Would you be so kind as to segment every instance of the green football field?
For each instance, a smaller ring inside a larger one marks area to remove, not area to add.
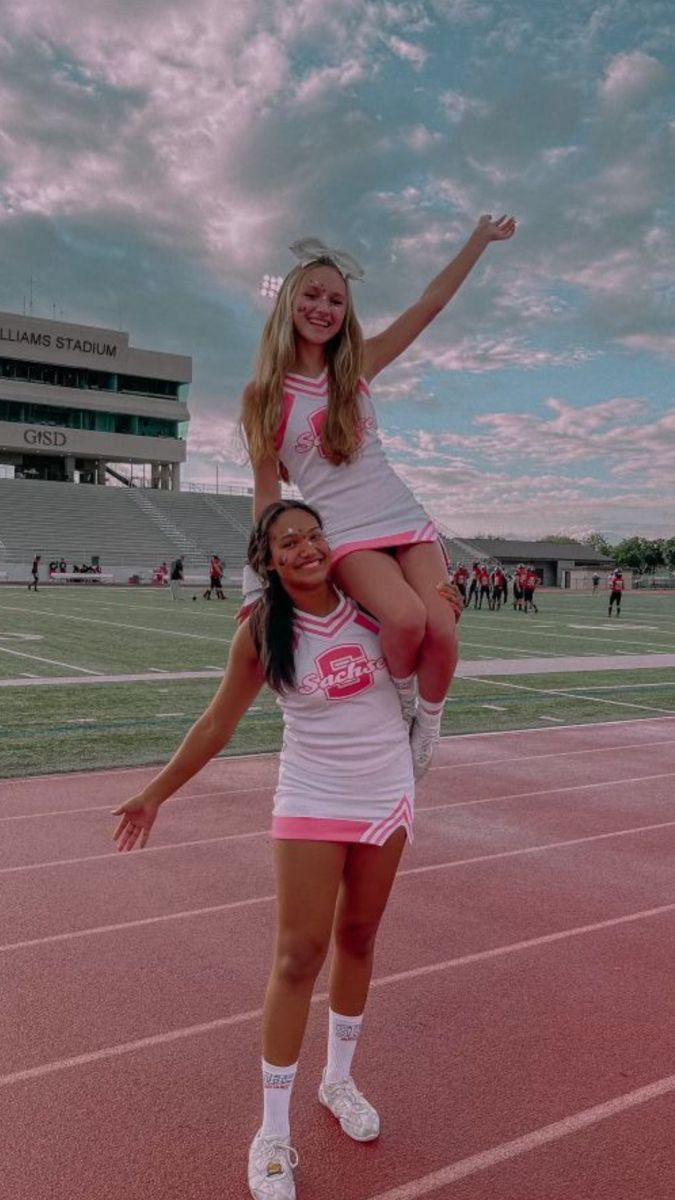
[[[16,586],[0,588],[0,777],[164,761],[216,690],[218,677],[190,679],[189,672],[222,670],[234,628],[238,599],[204,602],[199,591],[184,590],[180,603],[172,603],[168,590],[44,586],[36,595]],[[523,615],[508,607],[500,612],[466,610],[460,626],[461,658],[481,674],[454,681],[443,721],[445,734],[657,716],[675,712],[675,665],[664,665],[661,655],[675,655],[675,593],[630,592],[624,597],[622,617],[608,621],[606,593],[593,596],[551,591],[538,594],[539,614]],[[279,748],[281,721],[273,695],[264,691],[242,723],[226,753],[242,753]],[[499,673],[494,660],[540,660],[561,659],[542,673],[529,661],[523,673]],[[143,680],[85,683],[96,675],[144,675]],[[614,670],[626,656],[645,656],[641,664]],[[48,678],[68,681],[45,686],[38,681]],[[588,658],[588,666],[566,660]],[[610,664],[590,661],[607,656]]]

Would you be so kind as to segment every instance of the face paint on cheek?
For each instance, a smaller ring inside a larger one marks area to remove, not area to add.
[[[286,553],[281,553],[279,557],[279,565],[283,566],[287,565],[288,557]]]

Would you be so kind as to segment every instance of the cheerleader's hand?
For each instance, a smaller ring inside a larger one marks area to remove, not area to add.
[[[507,240],[512,237],[516,229],[516,221],[512,216],[503,215],[494,221],[491,214],[485,214],[480,217],[477,226],[477,230],[484,238],[487,242]]]
[[[146,845],[160,806],[159,802],[148,798],[141,792],[123,804],[113,811],[113,815],[122,816],[112,836],[117,843],[118,852],[131,850],[138,844],[139,850]]]
[[[458,622],[464,610],[464,600],[458,588],[454,583],[446,582],[442,582],[436,585],[436,589],[443,598],[447,600],[454,612],[456,621]]]

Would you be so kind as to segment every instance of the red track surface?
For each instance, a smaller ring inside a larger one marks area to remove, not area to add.
[[[326,1002],[319,982],[294,1097],[293,1130],[300,1154],[297,1200],[671,1200],[675,1192],[675,1062],[672,1009],[675,932],[675,718],[454,738],[444,742],[433,769],[419,788],[415,846],[407,852],[380,938],[375,982],[355,1066],[356,1080],[381,1111],[384,1133],[373,1146],[352,1144],[315,1100],[325,1044]],[[216,761],[164,808],[149,847],[141,853],[115,854],[110,809],[133,793],[150,772],[143,769],[0,783],[0,906],[2,1194],[13,1200],[246,1200],[245,1157],[259,1118],[259,1010],[271,955],[273,912],[268,823],[276,760],[261,757]]]

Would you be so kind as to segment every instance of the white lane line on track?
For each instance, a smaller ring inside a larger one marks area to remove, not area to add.
[[[168,922],[212,915],[274,902],[276,898],[275,893],[193,910],[183,910],[154,917],[141,918],[130,921],[86,928],[0,945],[0,953],[4,953],[51,944],[124,931]]]
[[[519,942],[500,946],[373,979],[370,986],[374,988],[389,986],[439,974],[446,971],[496,959],[578,937],[672,913],[675,909],[675,902],[586,925],[573,927]],[[260,1019],[262,1007],[216,1019],[209,1022],[181,1028],[38,1065],[0,1076],[0,1086],[10,1086],[81,1066],[204,1034],[209,1034],[225,1028]],[[311,1005],[324,1004],[329,997],[327,991],[313,995]]]
[[[566,1137],[675,1091],[675,1075],[671,1075],[592,1107],[569,1114],[559,1121],[538,1128],[510,1141],[499,1144],[457,1161],[426,1175],[372,1196],[368,1200],[417,1200],[434,1192],[443,1187],[491,1168]]]
[[[232,902],[195,910],[187,910],[103,926],[92,927],[0,945],[0,953],[33,947],[133,928],[160,924],[164,922],[244,908],[275,900],[275,895],[270,895]],[[675,826],[675,820],[600,834],[522,848],[402,869],[397,874],[397,878],[404,878],[467,866],[588,844]],[[251,837],[264,836],[264,833],[247,835]]]
[[[542,696],[556,696],[607,704],[624,708],[638,709],[644,711],[675,715],[672,710],[645,705],[637,704],[633,702],[613,700],[609,698],[582,694],[578,691],[570,692],[563,689],[541,689],[526,685],[510,683],[481,677],[464,677],[472,682],[526,691]]]
[[[47,781],[66,781],[72,779],[89,779],[143,772],[149,774],[155,768],[145,765],[97,769],[89,771],[52,773],[0,780],[0,799],[3,787],[13,788],[22,785],[34,786]],[[660,725],[675,720],[675,712],[667,716],[615,719],[599,721],[570,723],[561,727],[560,732],[571,730],[591,731],[597,728],[615,728],[620,732],[627,726],[643,726]],[[478,739],[519,737],[531,735],[536,739],[539,734],[552,732],[541,727],[526,727],[506,730],[483,731],[465,734],[442,736],[441,744],[450,747],[453,743]],[[622,742],[610,747],[587,748],[573,751],[557,751],[544,754],[510,758],[482,760],[453,765],[453,770],[460,766],[473,766],[487,764],[526,761],[531,758],[557,757],[583,753],[611,752],[628,748]],[[278,760],[278,751],[270,751],[235,755],[221,755],[211,761],[215,763],[245,762],[249,759],[254,760],[267,759]],[[634,745],[647,747],[667,740],[643,741]],[[432,766],[428,773],[451,767],[449,763],[442,766]],[[268,786],[274,786],[274,781]]]
[[[501,769],[512,764],[557,758],[567,758],[583,755],[623,752],[634,749],[650,749],[654,746],[673,746],[674,739],[669,738],[618,746],[595,747],[499,759],[470,760],[464,763],[453,763],[439,764],[429,770],[436,772],[445,771],[474,770],[478,767],[497,767]],[[640,778],[636,780],[617,779],[609,781],[597,781],[539,792],[508,794],[469,801],[453,802],[449,805],[416,807],[416,812],[428,811],[432,808],[461,807],[476,804],[491,803],[497,800],[554,794],[579,788],[600,787],[648,779],[669,778],[668,774]],[[163,803],[170,804],[221,797],[225,789],[232,795],[271,791],[275,785],[275,780],[255,786],[235,786],[226,782],[218,789],[173,796]],[[0,822],[23,821],[93,813],[110,812],[110,804],[0,816]],[[25,779],[10,782],[26,783]],[[175,714],[156,714],[165,716]]]

